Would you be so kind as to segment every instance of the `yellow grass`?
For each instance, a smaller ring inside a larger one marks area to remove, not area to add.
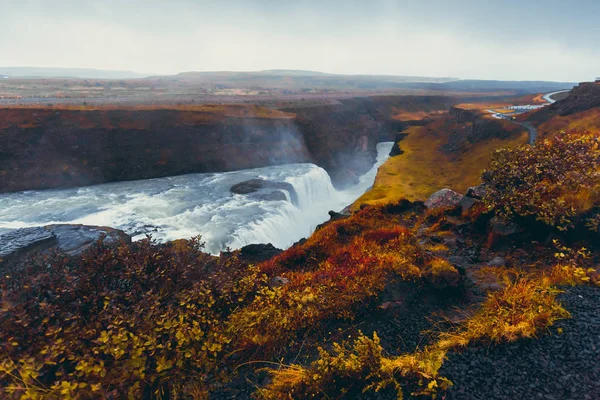
[[[384,204],[396,202],[404,198],[412,201],[425,200],[433,193],[443,188],[450,188],[460,193],[464,193],[469,187],[477,184],[480,180],[481,173],[490,163],[492,150],[503,147],[508,147],[512,148],[527,143],[528,137],[526,132],[506,140],[494,139],[472,145],[463,153],[450,155],[441,152],[437,149],[447,141],[447,137],[444,133],[427,132],[427,127],[411,127],[405,132],[409,135],[400,143],[400,147],[406,153],[391,158],[380,167],[372,190],[366,193],[355,202],[353,208],[357,208],[361,204]]]
[[[492,109],[492,111],[493,111],[500,114],[511,114],[515,112],[513,109],[507,109],[503,108],[501,109]]]

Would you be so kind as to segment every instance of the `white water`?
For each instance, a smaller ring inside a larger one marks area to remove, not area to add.
[[[61,190],[30,191],[0,195],[0,234],[19,228],[60,223],[100,225],[121,229],[133,236],[134,240],[143,238],[149,233],[159,242],[201,235],[208,251],[214,254],[228,247],[235,249],[254,243],[270,243],[279,248],[287,248],[298,240],[311,234],[317,225],[328,219],[328,210],[339,211],[362,195],[373,184],[378,167],[387,159],[393,143],[387,142],[378,144],[377,162],[369,172],[361,177],[357,185],[342,191],[335,190],[326,171],[313,164],[292,164],[223,173],[195,174],[146,180],[113,183]],[[230,189],[232,185],[254,178],[290,183],[297,193],[298,205],[293,205],[287,192],[287,200],[264,200],[265,191],[246,195],[231,194]]]

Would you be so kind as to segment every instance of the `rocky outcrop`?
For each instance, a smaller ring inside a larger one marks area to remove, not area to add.
[[[456,122],[461,123],[472,123],[476,121],[480,117],[479,113],[474,110],[464,108],[455,106],[452,106],[449,111],[449,113]]]
[[[18,229],[4,234],[0,236],[0,258],[7,260],[25,257],[30,254],[39,252],[43,253],[55,249],[71,255],[76,255],[80,254],[103,237],[103,244],[131,243],[131,237],[120,230],[106,227],[64,224],[66,225],[50,225],[42,227],[35,227]]]
[[[492,119],[488,116],[477,110],[465,108],[457,106],[452,106],[449,111],[450,116],[459,124],[466,124],[468,128],[466,131],[466,139],[471,143],[488,140],[492,138],[506,139],[518,131],[524,130],[517,125],[504,120]]]

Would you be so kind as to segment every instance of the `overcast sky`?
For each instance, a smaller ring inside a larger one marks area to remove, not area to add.
[[[0,66],[71,67],[127,70],[166,74],[189,71],[288,69],[306,69],[333,73],[356,74],[384,74],[515,80],[586,81],[600,75],[600,0],[411,0],[136,0],[0,0]]]

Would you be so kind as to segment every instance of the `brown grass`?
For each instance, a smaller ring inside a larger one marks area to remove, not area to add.
[[[560,116],[558,115],[543,123],[538,128],[539,134],[544,137],[551,137],[562,131],[569,132],[577,132],[596,131],[600,125],[600,108],[593,108],[588,110],[566,116]]]

